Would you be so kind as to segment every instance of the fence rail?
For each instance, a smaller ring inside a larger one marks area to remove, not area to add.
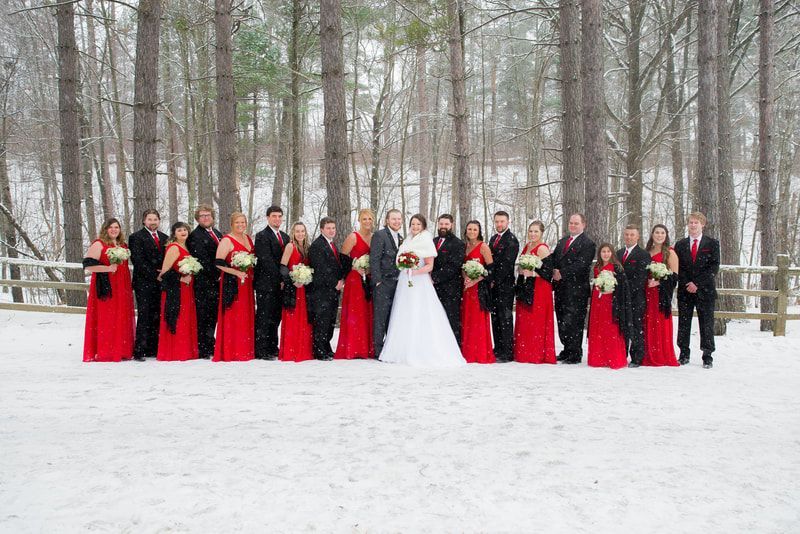
[[[788,255],[777,255],[777,266],[754,266],[722,265],[719,272],[729,272],[740,274],[775,275],[775,290],[769,290],[740,288],[718,288],[718,294],[723,295],[750,297],[766,297],[775,299],[775,312],[749,312],[725,310],[717,310],[714,316],[724,319],[745,319],[773,321],[773,335],[784,336],[786,332],[786,321],[800,320],[800,314],[792,314],[787,312],[789,297],[795,298],[800,296],[797,291],[791,291],[789,283],[790,277],[800,277],[800,267],[790,267]],[[42,280],[22,280],[0,279],[0,287],[16,287],[32,289],[50,289],[62,291],[88,291],[89,283]],[[27,311],[81,314],[86,312],[86,307],[75,307],[62,304],[43,304],[8,302],[0,302],[0,309]],[[68,269],[83,270],[83,266],[78,263],[44,261],[16,258],[0,257],[0,264],[9,264],[39,268],[49,268],[63,271]],[[673,310],[673,315],[677,315],[677,310]]]

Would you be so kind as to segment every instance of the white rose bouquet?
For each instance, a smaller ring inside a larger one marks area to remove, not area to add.
[[[481,264],[479,260],[475,259],[471,259],[466,262],[462,265],[462,269],[467,277],[468,278],[473,281],[488,275],[487,269]]]
[[[658,280],[662,280],[666,278],[672,274],[668,267],[662,262],[651,262],[647,268],[651,275],[653,279]]]
[[[617,284],[617,280],[615,275],[611,271],[603,270],[599,274],[591,283],[600,290],[600,295],[613,293],[614,290]]]
[[[178,262],[178,269],[181,274],[186,275],[195,275],[199,273],[203,268],[201,264],[198,259],[192,256],[187,256]]]
[[[120,246],[110,247],[106,252],[107,256],[110,264],[121,264],[130,258],[130,250],[124,247]]]
[[[313,274],[314,270],[308,266],[304,264],[295,264],[289,274],[290,278],[296,284],[307,285],[311,283],[313,279]]]
[[[354,260],[352,265],[353,269],[359,269],[368,272],[370,268],[369,254],[364,254]],[[362,275],[362,279],[366,280],[366,274]]]
[[[520,256],[518,266],[522,270],[534,271],[532,276],[538,276],[534,270],[542,267],[542,260],[539,256],[532,254],[524,254]]]

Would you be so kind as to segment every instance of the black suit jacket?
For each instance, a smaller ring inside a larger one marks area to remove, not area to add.
[[[198,259],[203,268],[195,277],[195,284],[200,283],[208,283],[213,284],[218,283],[220,272],[215,265],[216,254],[218,243],[211,237],[206,229],[199,225],[190,233],[187,242],[187,247],[191,255]],[[220,241],[223,237],[222,233],[216,228],[211,229]]]
[[[707,302],[712,302],[717,298],[716,283],[716,277],[720,264],[720,246],[719,241],[703,234],[698,246],[696,261],[692,260],[690,240],[688,237],[678,241],[674,248],[679,260],[678,285],[678,295],[689,295],[685,286],[692,281],[698,288],[696,295],[698,299]]]
[[[617,251],[617,258],[623,265],[625,275],[627,279],[630,298],[633,311],[639,314],[643,314],[646,306],[646,295],[645,291],[648,277],[648,271],[647,266],[651,263],[652,259],[649,253],[637,245],[633,248],[624,262],[622,260],[626,249],[623,248]]]
[[[437,292],[441,296],[461,296],[463,289],[462,266],[465,260],[465,244],[462,240],[452,234],[446,238],[442,245],[438,249],[438,254],[434,261],[434,265],[431,274],[432,280]],[[438,244],[440,237],[434,237],[434,244]]]
[[[340,260],[336,257],[327,240],[324,236],[320,235],[310,245],[308,254],[310,267],[314,269],[312,282],[308,287],[309,298],[318,305],[328,300],[334,299],[339,295],[336,286],[339,280],[343,278],[343,271]]]
[[[131,234],[129,238],[129,247],[131,251],[131,262],[134,268],[132,281],[134,289],[157,288],[161,285],[157,280],[163,261],[165,246],[168,236],[158,230],[159,246],[156,245],[149,230],[144,227],[138,231]]]
[[[256,291],[280,290],[281,276],[280,265],[285,245],[289,243],[290,239],[288,235],[282,231],[279,231],[284,244],[282,247],[272,228],[268,227],[257,233],[255,237],[254,250],[257,259],[257,263],[254,270],[254,287]]]
[[[553,283],[555,291],[565,294],[570,294],[580,296],[586,295],[587,299],[590,292],[590,272],[595,257],[596,247],[594,242],[583,232],[573,241],[568,250],[564,253],[564,247],[569,237],[568,235],[559,240],[552,253],[553,259],[553,268],[560,270],[561,280]]]
[[[396,265],[396,256],[399,249],[395,244],[389,228],[385,227],[373,235],[370,245],[370,267],[371,281],[374,287],[385,280],[393,281],[397,281],[399,275],[399,271]],[[399,237],[399,241],[402,242],[402,237]]]
[[[493,261],[491,274],[494,285],[493,292],[496,297],[505,296],[513,299],[515,282],[515,265],[517,257],[519,253],[519,241],[509,229],[502,236],[499,240],[496,239],[497,235],[492,236],[488,243],[492,254]]]

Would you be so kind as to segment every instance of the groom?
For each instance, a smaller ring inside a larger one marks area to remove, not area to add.
[[[393,299],[399,275],[399,271],[396,265],[396,254],[403,240],[399,233],[402,226],[402,213],[396,209],[392,209],[387,212],[384,228],[373,235],[370,245],[370,265],[371,281],[373,285],[373,330],[375,354],[376,359],[380,356],[389,322]]]
[[[461,305],[463,289],[462,267],[465,255],[465,243],[453,234],[454,218],[449,214],[441,214],[438,219],[438,234],[434,241],[438,254],[434,261],[431,277],[438,297],[445,311],[457,342],[461,346]]]

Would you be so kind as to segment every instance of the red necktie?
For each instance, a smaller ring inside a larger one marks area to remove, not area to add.
[[[629,250],[627,248],[623,256],[622,260],[623,264],[626,260],[629,254]]]
[[[159,250],[160,248],[160,243],[157,233],[153,232],[152,235],[153,238],[156,246]]]
[[[438,243],[437,246],[437,251],[439,251],[444,242],[444,238],[440,238]]]
[[[207,230],[208,232],[217,244],[219,244],[219,239],[211,228],[210,228]]]
[[[339,259],[339,255],[337,250],[333,242],[331,240],[330,245],[331,249],[333,252],[337,260]]]
[[[691,253],[693,262],[697,261],[696,260],[698,245],[698,241],[697,239],[693,239],[691,250]]]
[[[494,240],[492,247],[496,247],[498,243],[502,236],[502,234],[497,234]]]
[[[276,236],[283,250],[284,247],[284,243],[282,238],[280,234],[280,232],[276,232]]]
[[[569,237],[567,241],[563,250],[564,253],[566,253],[571,245],[572,242],[574,238],[573,237]]]

